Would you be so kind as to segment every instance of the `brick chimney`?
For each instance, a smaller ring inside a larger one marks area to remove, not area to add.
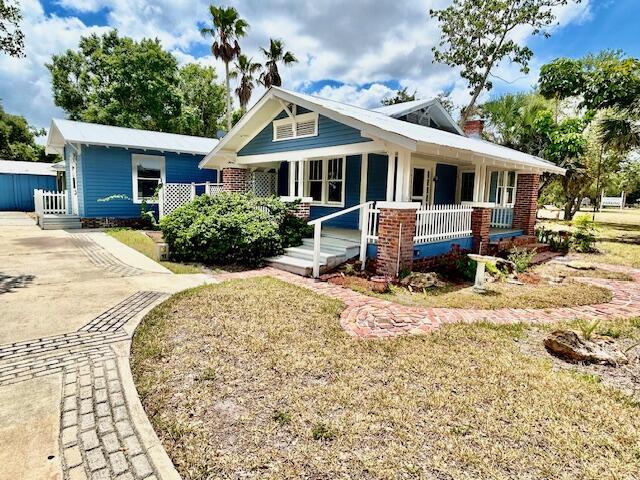
[[[469,137],[474,138],[482,138],[482,135],[484,127],[484,120],[470,120],[465,123],[463,129],[464,133]]]

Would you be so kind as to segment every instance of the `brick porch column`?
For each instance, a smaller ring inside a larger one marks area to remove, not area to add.
[[[293,216],[303,219],[308,220],[310,216],[310,208],[312,200],[312,197],[294,197],[284,196],[279,198],[285,203],[293,203],[299,200],[300,201],[295,207],[291,209]]]
[[[227,167],[222,169],[222,175],[223,191],[228,192],[241,193],[245,193],[249,191],[249,182],[250,174],[249,170],[243,168]]]
[[[471,219],[471,223],[473,242],[473,251],[480,254],[486,254],[489,250],[489,240],[492,208],[489,207],[481,206],[473,206],[473,209]]]
[[[535,235],[535,229],[537,206],[537,202],[540,180],[540,174],[518,174],[517,180],[516,195],[514,206],[513,229],[523,229],[524,235]]]
[[[412,270],[413,262],[413,240],[416,229],[416,212],[421,204],[413,202],[378,202],[377,206],[380,211],[379,216],[377,249],[376,272],[381,275],[386,275],[397,278],[399,271],[405,269]]]

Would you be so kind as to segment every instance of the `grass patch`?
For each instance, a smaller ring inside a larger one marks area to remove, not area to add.
[[[640,416],[637,408],[598,382],[552,369],[549,360],[523,355],[518,346],[527,327],[452,324],[429,335],[378,341],[352,341],[339,326],[338,317],[342,303],[267,277],[196,288],[179,294],[154,309],[138,327],[133,341],[132,371],[146,411],[170,457],[185,480],[205,478],[327,479],[334,478],[392,479],[409,478],[579,478],[584,479],[633,478],[640,469]],[[211,381],[198,381],[200,373],[211,367],[216,372]]]
[[[202,268],[196,265],[167,261],[158,261],[156,257],[155,242],[141,231],[122,228],[109,229],[106,233],[128,246],[138,251],[151,259],[156,261],[175,274],[186,274],[203,273]]]
[[[392,286],[388,293],[376,293],[363,286],[362,280],[356,277],[345,277],[342,285],[362,293],[405,305],[419,307],[430,308],[434,307],[476,309],[520,308],[550,308],[605,303],[611,302],[612,293],[607,289],[585,284],[565,283],[558,285],[551,285],[543,283],[532,285],[516,285],[504,283],[497,283],[487,284],[487,291],[483,294],[475,293],[469,284],[459,285],[450,285],[446,287],[429,289],[423,292],[416,291],[411,292],[404,288]]]

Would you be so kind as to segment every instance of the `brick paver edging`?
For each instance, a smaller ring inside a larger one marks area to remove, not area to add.
[[[341,325],[348,334],[357,338],[383,338],[411,334],[421,334],[430,332],[447,323],[463,323],[486,322],[498,324],[533,323],[550,323],[559,321],[579,319],[592,320],[602,320],[640,316],[640,270],[608,265],[596,265],[600,268],[627,273],[632,277],[634,281],[624,281],[590,278],[575,278],[578,281],[606,288],[612,292],[613,299],[609,303],[569,307],[543,309],[507,308],[490,310],[445,308],[425,308],[405,306],[359,293],[344,287],[299,276],[272,268],[221,274],[214,276],[220,281],[261,276],[270,276],[343,301],[346,307],[341,314],[340,321]]]

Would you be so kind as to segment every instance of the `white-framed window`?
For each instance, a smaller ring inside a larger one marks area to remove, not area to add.
[[[435,165],[432,161],[418,160],[412,161],[411,178],[411,200],[414,202],[419,202],[423,205],[429,205],[433,203],[433,194],[434,192],[433,183],[435,172]]]
[[[318,114],[313,112],[296,115],[292,118],[288,116],[282,119],[273,121],[273,142],[278,141],[302,138],[316,136],[318,135]]]
[[[497,206],[512,207],[515,202],[515,195],[517,180],[517,175],[515,171],[492,171],[491,174],[489,188],[489,201],[494,202]]]
[[[165,184],[165,157],[159,156],[140,154],[132,154],[132,172],[133,198],[135,203],[140,203],[144,200],[150,203],[157,203],[156,193],[159,185]]]
[[[346,161],[346,157],[334,157],[332,158],[310,160],[306,170],[305,195],[312,198],[314,204],[336,206],[344,206],[345,191]]]

